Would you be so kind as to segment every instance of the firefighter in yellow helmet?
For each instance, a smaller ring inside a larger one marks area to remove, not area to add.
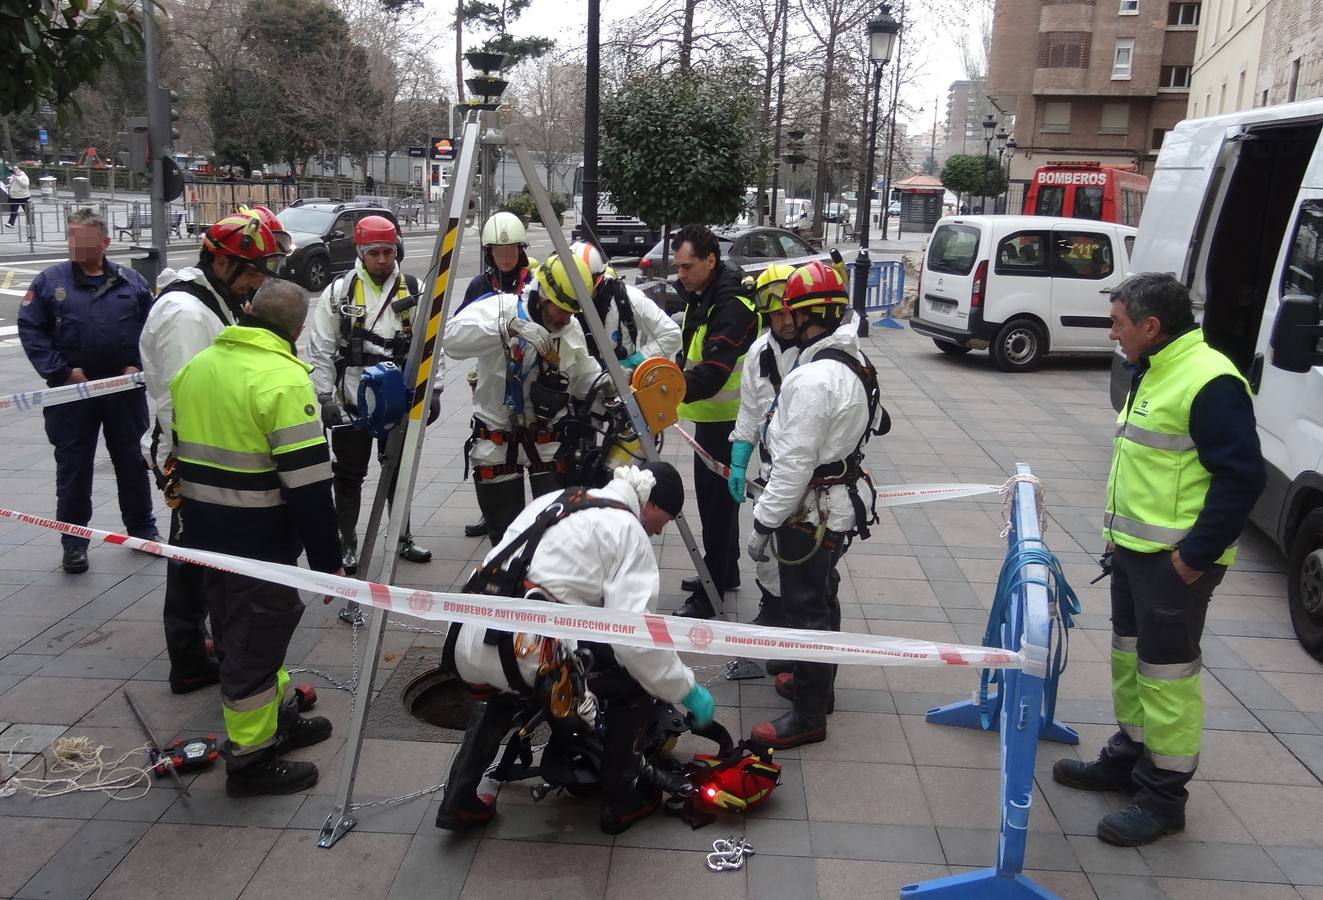
[[[563,465],[555,459],[562,440],[558,424],[567,412],[570,394],[584,399],[604,372],[589,353],[581,326],[574,318],[580,307],[564,261],[554,254],[536,270],[535,280],[523,296],[499,292],[480,298],[449,319],[445,326],[444,348],[447,355],[457,360],[475,359],[478,378],[474,392],[473,430],[465,448],[468,472],[472,471],[478,502],[494,545],[500,541],[508,526],[525,506],[524,475],[526,470],[535,497],[559,489]],[[584,284],[591,284],[591,277],[583,261],[572,257],[568,263],[576,268]]]

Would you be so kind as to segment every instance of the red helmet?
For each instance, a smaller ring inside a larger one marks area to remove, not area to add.
[[[246,213],[235,213],[226,216],[209,227],[204,235],[202,247],[215,256],[228,256],[273,276],[279,273],[285,257],[278,240],[269,227],[257,216]]]
[[[782,298],[783,308],[789,311],[799,310],[818,313],[831,316],[840,316],[849,303],[849,297],[843,280],[834,268],[817,260],[796,268],[787,281]]]
[[[771,748],[752,741],[744,741],[719,756],[696,754],[688,767],[694,787],[693,804],[700,809],[725,809],[743,811],[756,806],[763,802],[780,782],[781,766],[773,761]]]
[[[265,206],[258,205],[253,207],[239,206],[239,213],[246,214],[257,218],[270,229],[276,240],[281,253],[287,255],[293,251],[293,240],[275,213]]]
[[[395,225],[389,219],[379,215],[369,215],[360,219],[354,227],[353,240],[360,254],[374,246],[385,245],[393,249],[397,247],[398,235]]]

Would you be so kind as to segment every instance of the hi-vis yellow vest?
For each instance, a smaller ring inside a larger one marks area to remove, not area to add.
[[[744,355],[742,353],[725,382],[716,394],[709,398],[680,404],[677,411],[679,418],[694,422],[717,422],[734,421],[738,415],[740,400],[740,389]],[[686,350],[684,369],[688,371],[703,362],[703,347],[709,326],[705,321],[695,331]],[[753,301],[742,295],[737,295],[737,299],[757,316]]]
[[[1178,337],[1151,358],[1150,367],[1140,381],[1136,393],[1118,415],[1112,462],[1107,485],[1107,502],[1104,517],[1104,536],[1115,544],[1141,552],[1171,551],[1189,533],[1202,509],[1211,477],[1199,460],[1196,446],[1189,434],[1190,411],[1195,396],[1211,379],[1231,374],[1249,389],[1246,381],[1227,357],[1206,344],[1201,330],[1196,329]],[[1229,566],[1237,554],[1234,545],[1225,550],[1215,562]]]

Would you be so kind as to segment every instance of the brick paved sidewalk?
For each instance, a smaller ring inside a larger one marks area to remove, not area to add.
[[[991,863],[996,848],[998,750],[995,736],[929,726],[922,716],[929,707],[970,696],[976,673],[955,670],[842,667],[828,742],[781,754],[786,780],[763,809],[696,831],[660,815],[613,839],[599,833],[594,804],[554,797],[534,806],[519,784],[502,792],[497,819],[483,834],[457,840],[434,829],[435,797],[363,812],[357,829],[330,851],[315,848],[317,832],[332,803],[348,716],[348,696],[322,686],[319,708],[336,723],[334,739],[298,754],[322,765],[323,781],[306,795],[238,801],[225,798],[220,768],[191,778],[192,800],[161,784],[140,800],[112,801],[97,793],[43,800],[0,798],[0,898],[331,898],[686,897],[829,898],[896,897],[900,885]],[[1214,597],[1204,647],[1208,730],[1185,833],[1141,850],[1109,848],[1092,834],[1098,818],[1125,801],[1060,789],[1045,774],[1060,752],[1091,756],[1110,730],[1106,585],[1091,587],[1111,427],[1106,360],[1054,360],[1030,376],[1002,375],[979,353],[952,359],[912,333],[878,329],[866,345],[886,385],[894,432],[869,446],[869,465],[878,482],[1001,481],[1017,461],[1029,462],[1047,486],[1048,538],[1084,603],[1057,714],[1082,732],[1078,750],[1042,743],[1029,846],[1031,877],[1066,898],[1323,898],[1323,668],[1299,649],[1289,628],[1282,559],[1256,531],[1245,535],[1240,560]],[[123,753],[143,742],[121,695],[128,685],[163,739],[221,728],[220,702],[212,689],[180,698],[169,694],[161,634],[162,562],[114,548],[93,547],[90,573],[72,578],[59,571],[58,538],[24,526],[0,523],[0,748],[35,752],[60,735],[88,736]],[[909,637],[980,642],[1003,550],[1000,503],[994,497],[888,510],[870,542],[854,546],[842,564],[844,629]],[[400,565],[399,583],[454,587],[483,549],[460,529],[477,515],[472,489],[461,481],[461,446],[469,417],[463,365],[450,366],[443,419],[431,430],[414,511],[415,534],[437,556],[429,566]],[[443,780],[455,745],[441,740],[398,740],[384,724],[369,734],[357,791],[361,801],[403,793]],[[46,515],[54,508],[53,461],[37,415],[9,411],[0,452],[0,504]],[[293,642],[289,662],[348,675],[350,635],[328,606],[313,602]],[[719,719],[742,730],[787,705],[763,680],[715,683]],[[391,684],[375,708],[399,712],[397,673],[440,644],[437,637],[393,628],[386,639],[378,685]],[[741,872],[710,874],[699,851],[731,832],[746,834],[757,852]],[[677,534],[660,540],[665,612],[674,607],[688,560]],[[119,529],[110,464],[103,452],[97,470],[95,526]],[[36,380],[17,348],[0,348],[0,385],[35,386]],[[753,614],[757,598],[750,566],[737,601],[741,620]],[[689,472],[676,439],[665,452]]]

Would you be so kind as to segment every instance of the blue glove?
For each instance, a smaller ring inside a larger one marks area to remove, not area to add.
[[[629,370],[635,369],[646,357],[640,352],[636,351],[620,361],[622,367]]]
[[[681,702],[691,712],[695,726],[701,728],[706,727],[712,721],[715,708],[715,704],[710,692],[702,685],[696,682]]]
[[[733,442],[731,452],[730,472],[728,478],[728,487],[732,496],[737,503],[743,503],[746,498],[746,470],[753,451],[753,443],[746,441],[738,440]]]

